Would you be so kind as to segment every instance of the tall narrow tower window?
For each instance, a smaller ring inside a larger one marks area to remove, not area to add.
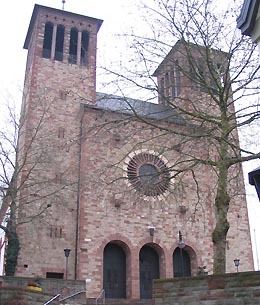
[[[80,61],[82,65],[86,65],[87,63],[88,48],[89,42],[89,33],[87,31],[83,31],[82,33],[81,48],[81,57]]]
[[[165,83],[164,78],[163,76],[160,80],[159,89],[159,94],[160,102],[163,104],[165,104],[165,91],[164,93],[165,89]]]
[[[69,55],[69,63],[76,64],[77,62],[77,54],[78,36],[78,30],[76,28],[72,28],[70,32],[70,38]]]
[[[63,59],[63,55],[64,37],[64,26],[62,25],[58,25],[57,28],[56,42],[55,49],[55,60],[62,61]]]
[[[165,77],[165,87],[166,91],[165,94],[166,92],[166,97],[170,97],[170,85],[169,72],[166,72]]]
[[[175,97],[179,96],[181,93],[181,74],[178,60],[176,60],[172,72],[172,96]]]
[[[51,52],[52,42],[53,28],[53,24],[49,22],[45,24],[44,40],[43,44],[42,57],[47,58],[51,58]]]

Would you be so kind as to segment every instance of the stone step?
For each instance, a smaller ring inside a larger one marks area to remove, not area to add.
[[[103,300],[99,300],[98,305],[105,305],[103,304],[110,305],[151,305],[153,304],[151,299],[116,299],[106,298],[105,301],[105,303],[103,303]],[[94,299],[87,299],[86,304],[89,305],[96,305],[96,300]]]

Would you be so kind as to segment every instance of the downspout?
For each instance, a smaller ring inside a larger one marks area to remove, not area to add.
[[[76,235],[75,252],[75,256],[74,275],[74,280],[77,280],[77,275],[78,255],[78,247],[79,227],[79,219],[80,199],[80,188],[81,176],[80,171],[81,165],[81,161],[82,141],[82,137],[83,131],[82,133],[83,125],[84,107],[85,106],[81,104],[81,109],[83,110],[80,122],[80,132],[79,137],[80,135],[79,142],[79,150],[78,169],[78,179],[77,196],[77,200],[76,219]]]

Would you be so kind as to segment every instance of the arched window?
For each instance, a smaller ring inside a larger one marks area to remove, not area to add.
[[[53,28],[53,24],[49,22],[48,21],[45,25],[44,40],[43,44],[42,57],[45,58],[51,58],[51,50],[52,44]]]
[[[156,251],[151,247],[147,245],[144,245],[140,251],[139,256],[139,261],[140,283],[140,298],[143,299],[151,299],[152,297],[152,283],[153,279],[155,279],[159,278],[159,257]]]
[[[191,276],[191,266],[190,257],[187,251],[178,247],[177,247],[174,252],[173,255],[173,269],[174,277]]]
[[[126,256],[124,250],[117,244],[110,243],[106,245],[104,250],[103,265],[103,287],[105,291],[106,298],[126,298]]]
[[[78,30],[76,28],[72,28],[70,32],[70,37],[69,54],[69,63],[76,64],[77,62],[77,54],[78,36]]]
[[[62,25],[58,25],[57,28],[56,41],[55,50],[55,54],[54,56],[55,60],[62,61],[63,59],[63,55],[64,37],[64,26]]]
[[[81,46],[81,57],[80,61],[82,65],[86,65],[87,63],[88,46],[89,44],[89,33],[87,31],[83,31],[82,33]]]

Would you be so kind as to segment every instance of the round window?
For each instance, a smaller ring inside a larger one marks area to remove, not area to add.
[[[148,153],[141,153],[133,156],[128,164],[127,171],[127,175],[129,180],[132,185],[138,192],[142,193],[147,196],[157,196],[162,194],[168,189],[170,182],[170,175],[169,170],[166,165],[158,156]]]

